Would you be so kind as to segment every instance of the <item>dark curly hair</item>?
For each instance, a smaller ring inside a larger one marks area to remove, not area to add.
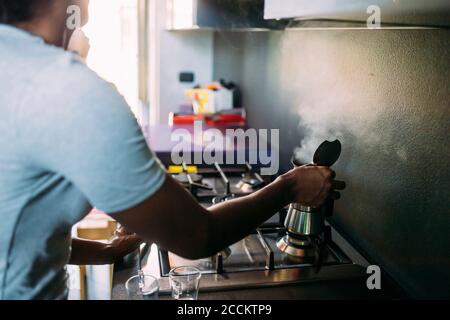
[[[39,5],[41,5],[44,0],[0,0],[0,23],[9,24],[24,22],[28,21],[32,19],[35,8]]]

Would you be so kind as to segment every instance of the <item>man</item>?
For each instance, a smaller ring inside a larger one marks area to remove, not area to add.
[[[82,8],[84,20],[87,16],[87,0],[0,0],[0,173],[0,299],[64,299],[67,295],[65,266],[70,256],[70,230],[73,224],[82,219],[93,206],[109,214],[124,226],[146,240],[188,259],[195,259],[209,256],[244,237],[278,210],[292,202],[297,202],[311,206],[320,206],[329,195],[338,198],[336,190],[344,188],[344,183],[333,180],[334,173],[325,167],[304,167],[295,169],[281,176],[273,183],[254,194],[206,209],[199,205],[192,196],[166,173],[150,150],[134,117],[123,99],[114,88],[91,71],[73,54],[65,51],[71,31],[66,29],[65,19],[68,6],[75,4]]]

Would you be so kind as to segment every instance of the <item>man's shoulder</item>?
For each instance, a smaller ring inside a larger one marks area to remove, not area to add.
[[[123,98],[118,92],[115,86],[103,79],[95,72],[86,65],[76,54],[68,52],[54,52],[53,54],[49,54],[43,67],[32,82],[33,84],[34,92],[30,92],[31,97],[35,94],[39,94],[42,99],[46,102],[46,106],[52,108],[62,107],[67,108],[75,107],[85,108],[89,107],[93,111],[107,104],[112,105],[122,105],[125,103]]]
[[[61,53],[48,62],[48,69],[42,71],[41,77],[46,78],[46,83],[51,83],[56,87],[64,89],[70,88],[72,90],[66,92],[67,94],[90,93],[115,90],[115,87],[110,83],[103,79],[95,72],[86,65],[76,54],[68,52],[64,53]]]
[[[103,79],[88,67],[74,54],[65,53],[60,53],[48,59],[48,63],[33,79],[28,85],[30,89],[26,90],[17,109],[17,123],[27,123],[28,135],[33,135],[36,131],[45,134],[54,133],[58,134],[80,130],[92,132],[94,127],[98,130],[118,130],[123,127],[133,126],[134,118],[125,100],[113,85]],[[27,135],[24,131],[21,135]]]

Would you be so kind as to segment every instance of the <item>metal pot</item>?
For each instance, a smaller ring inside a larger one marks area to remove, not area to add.
[[[321,208],[317,208],[306,206],[296,203],[290,204],[285,221],[285,226],[291,236],[295,236],[304,237],[320,235],[324,231],[326,218],[332,215],[333,212],[334,202],[330,196]],[[313,162],[309,165],[314,165],[331,167],[338,159],[341,153],[341,144],[339,140],[331,142],[325,141],[319,146],[314,155]],[[298,159],[292,158],[292,164],[297,167],[302,165]],[[284,246],[280,244],[280,250],[285,251]]]
[[[319,234],[323,231],[325,218],[321,208],[320,209],[311,207],[303,206],[296,203],[292,203],[289,207],[285,223],[288,232],[295,234],[307,236],[308,235],[314,235]]]

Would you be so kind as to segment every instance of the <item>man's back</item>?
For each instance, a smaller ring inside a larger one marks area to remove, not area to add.
[[[39,38],[13,27],[0,24],[0,220],[0,299],[47,299],[64,298],[66,294],[66,274],[64,268],[70,256],[70,232],[72,225],[84,217],[93,205],[104,211],[115,212],[129,208],[139,203],[157,190],[164,180],[164,173],[151,154],[133,116],[124,101],[111,85],[101,80],[73,55],[59,48],[47,45]]]

